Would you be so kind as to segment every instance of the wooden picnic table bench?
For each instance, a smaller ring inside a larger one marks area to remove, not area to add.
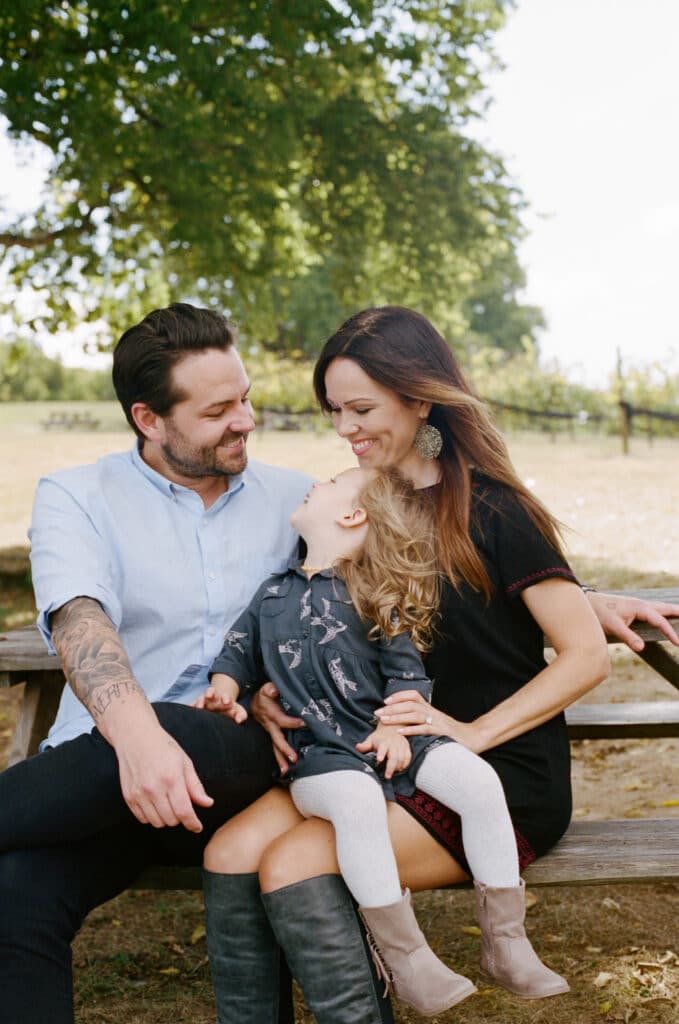
[[[524,876],[530,885],[594,884],[679,879],[679,819],[575,820],[555,848],[528,868]],[[0,687],[25,683],[19,714],[10,749],[9,764],[13,764],[36,752],[52,721],[65,682],[56,657],[48,654],[35,626],[0,633]],[[679,697],[656,701],[574,705],[565,712],[571,739],[650,738],[679,737]],[[672,655],[660,631],[641,622],[632,627],[646,642],[646,648],[638,655],[671,685],[679,691],[679,661]],[[199,868],[161,866],[147,870],[137,881],[135,888],[196,889],[202,887]],[[617,592],[625,595],[679,603],[679,588]]]
[[[88,411],[83,412],[66,410],[67,411],[52,411],[47,418],[40,421],[44,430],[59,429],[64,429],[68,430],[79,429],[96,430],[100,424],[100,420],[95,417],[92,412]]]

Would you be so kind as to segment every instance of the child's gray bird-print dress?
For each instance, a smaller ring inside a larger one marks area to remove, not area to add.
[[[414,689],[430,701],[433,683],[426,675],[421,657],[407,632],[391,638],[368,639],[370,625],[361,621],[352,604],[343,580],[329,569],[308,578],[296,564],[286,572],[268,577],[258,590],[249,605],[225,635],[223,647],[209,670],[229,675],[238,682],[244,697],[270,679],[279,690],[281,706],[289,715],[303,719],[306,727],[288,731],[286,738],[299,757],[282,781],[346,769],[369,773],[384,786],[386,798],[394,799],[395,793],[408,795],[414,792],[416,771],[426,750],[449,739],[429,736],[409,737],[413,754],[409,768],[385,781],[373,753],[363,754],[354,745],[367,737],[379,723],[374,714],[388,696],[398,691]]]

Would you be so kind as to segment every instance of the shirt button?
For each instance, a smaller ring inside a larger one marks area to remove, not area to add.
[[[214,636],[216,633],[216,629],[213,627],[209,627],[207,630],[207,634],[210,636]]]
[[[216,574],[213,572],[209,572],[208,574],[208,578],[210,581],[214,581],[216,578]]]

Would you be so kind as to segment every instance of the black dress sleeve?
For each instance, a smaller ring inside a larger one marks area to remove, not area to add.
[[[518,596],[523,590],[546,579],[561,578],[577,583],[575,575],[565,559],[542,534],[514,493],[509,488],[489,482],[481,485],[478,504],[479,525],[483,535],[483,546],[492,550],[491,559],[497,574],[497,583],[508,597]]]

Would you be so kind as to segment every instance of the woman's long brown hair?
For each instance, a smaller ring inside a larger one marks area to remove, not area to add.
[[[437,520],[449,528],[438,530],[438,554],[443,571],[455,586],[463,579],[490,598],[492,590],[490,579],[470,532],[472,468],[511,490],[537,528],[557,553],[562,554],[557,521],[522,483],[512,465],[505,443],[485,405],[473,393],[448,345],[424,316],[404,307],[387,306],[367,309],[352,316],[327,340],[314,368],[314,389],[321,409],[331,412],[324,383],[329,363],[339,357],[353,360],[373,380],[397,394],[403,402],[424,401],[433,404],[427,421],[440,430],[444,442],[440,456],[441,484],[437,496]]]

